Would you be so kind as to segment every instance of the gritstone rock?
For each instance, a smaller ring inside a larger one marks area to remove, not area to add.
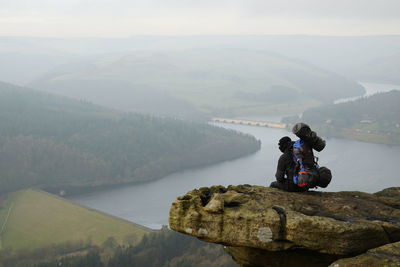
[[[338,259],[346,257],[353,257],[374,248],[395,242],[400,241],[400,188],[390,188],[374,194],[369,194],[361,192],[306,192],[300,193],[279,191],[281,190],[259,186],[240,185],[227,187],[215,186],[191,191],[176,200],[172,205],[170,212],[170,225],[171,229],[194,236],[202,240],[225,245],[228,252],[242,265],[263,266],[302,266],[326,266]]]

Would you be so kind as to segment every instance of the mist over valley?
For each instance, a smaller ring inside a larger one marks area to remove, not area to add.
[[[0,5],[0,183],[0,266],[30,266],[39,267],[72,266],[121,267],[130,266],[216,266],[220,267],[251,266],[255,262],[261,266],[373,266],[400,261],[400,192],[397,168],[400,152],[400,19],[396,11],[400,7],[397,1],[369,2],[348,1],[344,2],[306,0],[290,3],[271,1],[146,1],[99,1],[95,4],[80,0],[36,3],[18,0],[6,1]],[[303,143],[319,136],[327,143],[321,152],[311,145],[313,166],[320,182],[323,167],[328,167],[333,177],[326,188],[298,182],[301,172],[311,173],[295,156],[293,141],[299,138],[301,132],[292,133],[293,126],[300,122],[308,124],[311,130],[302,137]],[[283,180],[303,192],[289,192],[290,188],[272,188],[269,184],[282,182],[277,174],[287,154],[296,171],[285,165]],[[297,188],[310,186],[309,192]]]

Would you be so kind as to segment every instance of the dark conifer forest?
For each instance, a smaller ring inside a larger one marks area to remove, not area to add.
[[[121,112],[101,107],[90,103],[52,95],[0,82],[0,166],[0,192],[7,192],[30,187],[51,187],[59,189],[84,186],[88,187],[131,182],[148,182],[180,170],[197,167],[232,159],[252,153],[259,149],[260,143],[253,137],[205,124],[183,121],[171,118],[164,118]]]
[[[224,251],[222,246],[197,240],[196,238],[181,234],[164,228],[163,230],[145,235],[141,242],[134,246],[120,246],[111,238],[101,246],[92,246],[88,243],[82,250],[82,244],[66,244],[38,249],[18,251],[2,251],[0,254],[0,266],[8,267],[21,266],[50,267],[64,266],[71,267],[75,266],[90,267],[149,267],[153,266],[178,267],[189,267],[193,266],[204,267],[234,267],[238,266],[228,254]],[[64,253],[64,257],[58,256]]]
[[[300,121],[306,121],[318,130],[320,134],[331,137],[337,137],[377,143],[400,145],[400,91],[393,90],[389,92],[380,93],[367,97],[363,97],[357,100],[336,104],[325,105],[309,109],[303,113],[301,119],[297,116],[283,118],[283,121],[290,124]]]
[[[400,92],[395,90],[384,93],[379,93],[369,97],[361,98],[355,101],[351,101],[334,105],[327,105],[314,108],[305,111],[302,118],[308,122],[317,124],[328,123],[338,127],[351,127],[361,122],[366,124],[373,123],[386,124],[381,126],[382,130],[387,130],[397,128],[396,125],[400,123]]]

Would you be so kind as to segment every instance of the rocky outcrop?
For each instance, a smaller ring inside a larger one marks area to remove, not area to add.
[[[400,240],[400,188],[390,188],[374,194],[370,194],[359,192],[316,192],[294,193],[258,186],[241,185],[228,187],[216,186],[191,191],[185,195],[178,198],[172,205],[170,212],[170,227],[174,230],[191,235],[203,240],[225,245],[228,252],[242,265],[262,266],[326,266],[340,258],[355,256],[364,253],[369,250]]]
[[[355,257],[343,259],[337,261],[330,265],[330,267],[354,267],[375,266],[396,267],[400,266],[400,242],[396,242],[382,246],[381,247],[369,250],[365,253]]]

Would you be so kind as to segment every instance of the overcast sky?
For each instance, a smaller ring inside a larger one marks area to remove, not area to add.
[[[330,35],[361,35],[384,34],[400,34],[400,0],[0,0],[0,35],[6,35],[80,37],[90,36],[103,37],[126,37],[134,35],[182,35],[215,34],[303,34]]]

